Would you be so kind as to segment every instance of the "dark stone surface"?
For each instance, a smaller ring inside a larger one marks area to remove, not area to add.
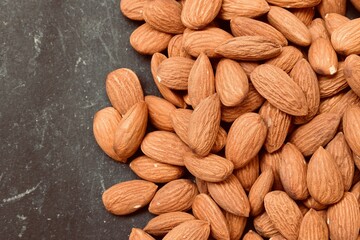
[[[131,227],[143,227],[150,217],[146,210],[127,217],[117,217],[107,213],[104,209],[101,200],[103,190],[118,182],[135,178],[127,165],[119,164],[109,159],[97,146],[92,135],[92,119],[95,112],[109,104],[105,91],[104,81],[107,73],[117,68],[126,67],[133,69],[138,75],[146,94],[157,94],[149,70],[149,57],[141,56],[133,51],[129,43],[129,37],[132,31],[139,23],[129,21],[119,13],[119,0],[1,0],[0,5],[0,157],[0,239],[127,239]]]

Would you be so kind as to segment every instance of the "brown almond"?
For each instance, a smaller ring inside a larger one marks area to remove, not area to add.
[[[305,0],[301,1],[291,0],[267,0],[267,2],[273,5],[279,6],[285,8],[307,8],[316,6],[322,1],[320,0]]]
[[[176,107],[165,99],[154,96],[149,95],[145,97],[145,101],[148,107],[150,121],[158,130],[173,131],[173,129],[170,115],[172,111],[176,109]]]
[[[260,65],[260,64],[256,62],[246,61],[242,61],[238,63],[240,64],[240,65],[248,77],[250,77],[251,72],[258,66]],[[251,85],[251,83],[248,84]]]
[[[315,210],[311,209],[305,214],[305,215],[302,222],[300,227],[299,240],[307,240],[311,239],[315,240],[325,240],[329,239],[329,235],[328,230],[326,223],[322,218]]]
[[[315,9],[314,7],[310,7],[308,8],[301,8],[291,9],[291,12],[300,20],[307,26],[309,26],[311,23],[315,15]]]
[[[121,0],[120,3],[120,9],[123,15],[130,19],[140,21],[144,20],[143,15],[143,7],[144,3],[148,0]]]
[[[353,193],[359,203],[360,201],[360,182],[357,182],[357,183],[353,185],[351,189],[351,193]]]
[[[303,203],[306,207],[310,209],[314,209],[318,211],[323,210],[327,208],[327,205],[322,204],[318,202],[312,197],[310,196],[309,198],[303,201]]]
[[[309,61],[315,72],[322,75],[333,75],[337,72],[338,68],[338,62],[337,55],[331,44],[331,42],[327,39],[322,38],[318,38],[312,42],[310,47],[309,50],[308,57]]]
[[[344,62],[340,62],[339,64],[337,73],[331,76],[319,76],[318,79],[319,84],[320,96],[322,98],[330,97],[334,95],[335,95],[348,87],[348,84],[345,78],[344,73]]]
[[[209,223],[205,221],[199,220],[192,220],[182,223],[171,230],[163,239],[164,240],[181,240],[185,239],[190,240],[207,240],[210,234],[210,230]]]
[[[346,58],[344,65],[344,75],[347,82],[353,91],[360,97],[360,56],[352,54]]]
[[[132,228],[132,230],[129,237],[129,240],[156,240],[148,234],[142,230],[138,228]]]
[[[309,26],[309,28],[312,38],[312,42],[319,38],[323,38],[329,40],[330,40],[330,35],[327,30],[325,25],[325,21],[324,20],[320,18],[317,18],[313,20]]]
[[[108,74],[106,81],[106,91],[110,101],[113,107],[122,115],[126,114],[129,109],[136,103],[144,100],[143,91],[141,87],[140,82],[137,76],[131,69],[122,68],[114,71]]]
[[[360,99],[358,95],[353,92],[355,91],[349,90],[348,92],[343,95],[340,99],[336,99],[336,101],[332,101],[331,103],[327,102],[326,104],[321,104],[319,110],[321,112],[328,112],[332,113],[337,114],[341,117],[345,112],[348,107],[353,106],[359,106],[360,104]]]
[[[330,35],[338,28],[344,24],[350,21],[350,19],[345,16],[341,15],[337,13],[329,13],[325,15],[325,19],[324,17],[326,27]]]
[[[337,53],[344,55],[356,54],[360,54],[360,18],[358,18],[350,21],[340,26],[332,33],[331,38],[331,42],[333,46]]]
[[[287,73],[289,73],[293,68],[297,62],[303,58],[303,55],[301,51],[295,47],[291,46],[284,46],[282,50],[281,54],[276,57],[271,59],[266,62],[267,64],[271,64],[280,68],[286,72]]]
[[[250,190],[252,186],[259,176],[259,159],[257,154],[254,158],[249,161],[246,165],[241,168],[236,169],[233,173],[237,178],[240,182],[243,187],[247,192],[250,191]]]
[[[156,192],[156,193],[149,205],[149,212],[157,215],[165,213],[180,211],[186,211],[190,209],[193,202],[195,198],[198,193],[196,185],[188,179],[179,179],[170,182],[166,184]]]
[[[360,106],[352,106],[354,107],[349,107],[346,111],[343,117],[343,129],[346,140],[352,150],[356,155],[360,156],[360,140],[359,142],[360,136]]]
[[[318,6],[318,10],[320,14],[323,18],[329,13],[337,13],[341,15],[345,15],[346,11],[346,0],[322,0]]]
[[[278,230],[277,230],[266,212],[265,212],[255,217],[253,222],[255,230],[262,236],[266,238],[270,238],[279,234]]]
[[[229,230],[231,240],[240,240],[241,237],[245,229],[247,221],[247,218],[245,217],[241,217],[228,212],[225,213],[225,218],[226,218]]]
[[[281,159],[280,151],[276,151],[278,152],[271,153],[265,152],[261,155],[260,162],[260,166],[261,172],[263,172],[270,168],[273,172],[274,176],[273,190],[283,190],[283,187],[280,178],[279,170],[280,166],[282,160]]]
[[[195,182],[197,186],[199,193],[209,194],[208,193],[207,182],[203,180],[202,180],[199,178],[195,178]]]
[[[222,7],[219,16],[220,18],[225,20],[229,20],[237,16],[248,17],[252,18],[260,16],[268,12],[269,11],[269,7],[268,3],[264,0],[255,0],[251,1],[243,0],[223,0]]]
[[[184,36],[183,34],[179,34],[174,36],[173,36],[168,45],[167,52],[168,50],[168,56],[171,57],[182,57],[191,58],[191,56],[187,53],[183,47],[183,40]]]
[[[182,21],[185,26],[191,29],[200,29],[205,27],[215,19],[219,12],[222,4],[222,0],[187,0],[184,5],[181,16]]]
[[[260,235],[255,232],[251,230],[248,233],[247,232],[243,238],[243,240],[263,240],[263,239]]]
[[[126,215],[134,212],[143,207],[149,203],[153,197],[158,187],[153,183],[147,181],[141,180],[132,180],[125,182],[119,183],[109,188],[104,192],[102,196],[102,200],[106,210],[116,215]]]

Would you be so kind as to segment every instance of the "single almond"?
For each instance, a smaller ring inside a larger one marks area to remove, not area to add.
[[[308,8],[299,8],[291,9],[291,12],[300,20],[307,26],[309,26],[311,23],[315,15],[315,9],[314,7],[310,7]]]
[[[330,40],[330,35],[327,30],[325,25],[325,21],[324,20],[320,18],[315,18],[308,27],[310,31],[312,38],[312,42],[319,38],[323,38],[329,40]]]
[[[325,240],[329,239],[329,235],[328,230],[326,223],[323,219],[315,210],[311,209],[305,214],[305,215],[302,222],[300,227],[299,240],[309,240],[307,239]]]
[[[331,76],[319,76],[318,79],[319,84],[320,96],[322,98],[330,97],[334,95],[335,95],[348,87],[348,83],[344,75],[344,62],[340,62],[339,65],[337,73]]]
[[[150,202],[154,195],[158,187],[153,183],[147,181],[141,180],[132,180],[125,182],[119,183],[109,188],[104,192],[102,196],[102,200],[106,210],[116,215],[126,215],[132,213],[145,206]]]
[[[246,191],[250,191],[251,188],[259,176],[259,159],[257,154],[253,159],[252,159],[244,166],[235,170],[234,171],[233,173],[237,178],[240,182],[243,187]]]
[[[182,21],[185,26],[191,29],[200,29],[205,27],[215,19],[219,12],[222,4],[222,0],[187,0],[184,5],[181,16]]]
[[[255,230],[262,236],[266,238],[270,238],[279,234],[278,230],[277,230],[266,212],[264,212],[261,214],[254,218],[253,222]]]
[[[262,15],[268,12],[269,11],[269,7],[268,3],[264,0],[255,0],[251,1],[243,0],[223,0],[222,7],[219,16],[221,19],[228,20],[238,16],[254,18]]]
[[[309,61],[315,72],[322,75],[333,75],[337,72],[338,68],[338,62],[337,55],[331,44],[331,42],[327,39],[322,38],[318,38],[312,42],[310,47],[309,50],[308,57]]]
[[[142,230],[138,228],[132,228],[129,238],[129,240],[156,240],[148,234]]]
[[[344,55],[356,54],[360,54],[360,18],[358,18],[350,21],[340,26],[332,33],[331,37],[331,41],[333,46],[337,53]]]
[[[167,52],[168,50],[168,56],[171,57],[182,57],[191,58],[191,56],[187,53],[183,47],[183,40],[184,36],[183,34],[179,34],[174,36],[173,36],[168,45]]]
[[[346,11],[346,0],[322,0],[318,6],[318,10],[320,14],[323,18],[329,13],[337,13],[341,15],[345,15]]]
[[[185,239],[190,240],[206,240],[208,239],[210,234],[210,230],[209,223],[205,221],[199,220],[191,220],[182,223],[171,230],[163,239],[164,240],[181,240]]]
[[[325,99],[320,105],[319,109],[319,113],[327,113],[325,112],[337,114],[341,117],[342,117],[347,108],[353,105],[359,105],[360,103],[360,99],[358,95],[353,92],[355,91],[349,90],[348,92],[344,94],[339,93],[341,94],[336,95],[332,98]]]
[[[225,218],[226,218],[229,230],[231,240],[239,240],[241,237],[245,229],[247,221],[247,218],[245,217],[238,216],[228,212],[225,213]]]
[[[148,0],[121,0],[120,3],[120,9],[124,16],[125,16],[130,19],[140,21],[144,20],[143,15],[143,7],[145,3]]]
[[[279,6],[285,8],[307,8],[316,6],[322,1],[320,0],[306,0],[302,1],[290,0],[267,0],[267,2],[273,5]]]
[[[145,101],[148,107],[150,121],[158,130],[173,131],[173,129],[170,115],[172,111],[176,109],[176,107],[165,99],[154,96],[149,95],[145,97]]]
[[[350,19],[345,16],[341,15],[337,13],[329,13],[325,15],[325,19],[324,17],[326,27],[330,35],[337,29],[344,24],[350,21]]]
[[[360,136],[360,106],[352,106],[354,107],[349,107],[346,111],[343,118],[343,129],[346,140],[352,150],[356,155],[360,156],[360,140],[359,142]]]
[[[344,75],[347,82],[353,91],[360,97],[360,56],[352,54],[346,58],[344,65]]]
[[[297,62],[303,58],[303,55],[301,51],[295,47],[291,46],[284,46],[282,50],[281,54],[276,57],[271,59],[266,62],[267,64],[271,64],[280,68],[286,72],[289,73],[293,68]]]
[[[243,240],[263,240],[263,239],[260,235],[255,232],[251,230],[249,232],[244,235]]]
[[[280,179],[280,175],[279,170],[281,162],[281,156],[280,151],[276,151],[278,152],[271,153],[265,152],[261,155],[260,162],[260,166],[261,172],[263,172],[270,168],[273,172],[274,176],[273,190],[283,190],[283,187]]]

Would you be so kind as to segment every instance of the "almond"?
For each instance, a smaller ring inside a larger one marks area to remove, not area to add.
[[[301,126],[294,131],[291,135],[289,141],[297,147],[304,156],[309,156],[313,154],[320,146],[324,146],[335,136],[340,120],[339,116],[337,114],[327,113],[322,114],[318,115],[309,122]]]
[[[267,16],[269,23],[279,31],[290,41],[300,46],[309,46],[311,43],[311,36],[310,32],[304,23],[293,14],[289,11],[280,7],[272,6]]]
[[[270,238],[279,234],[278,230],[277,230],[266,212],[262,213],[262,214],[257,216],[253,221],[255,230],[262,236],[268,238]]]
[[[182,212],[172,212],[168,213],[165,213],[155,217],[150,220],[144,228],[144,232],[145,231],[150,234],[156,236],[163,236],[165,235],[175,227],[179,225],[184,222],[195,220],[194,216],[188,213]]]
[[[141,101],[128,110],[128,111],[121,120],[117,128],[115,133],[113,146],[115,151],[120,158],[126,159],[132,156],[138,149],[144,137],[146,131],[148,118],[148,110],[145,102]]]
[[[263,238],[255,232],[254,233],[251,229],[248,233],[246,233],[243,239],[244,240],[263,240]]]
[[[251,210],[250,214],[253,216],[256,216],[260,214],[264,209],[264,201],[265,195],[271,191],[274,180],[274,175],[271,169],[267,169],[267,170],[261,173],[261,174],[255,182],[251,189],[249,193],[249,201]]]
[[[273,5],[274,5],[286,8],[307,8],[316,6],[322,1],[320,0],[307,0],[303,1],[289,0],[267,0],[267,2]]]
[[[287,238],[286,238],[280,234],[276,235],[270,238],[269,240],[287,240]]]
[[[120,3],[120,9],[124,16],[125,16],[130,19],[140,21],[144,20],[143,15],[143,7],[144,3],[148,0],[121,0]]]
[[[360,57],[357,55],[353,55],[355,54],[348,56],[345,61],[344,68],[344,74],[347,82],[353,91],[360,97]]]
[[[267,151],[271,153],[276,151],[281,148],[285,140],[289,130],[291,122],[291,116],[281,111],[277,108],[271,105],[267,100],[260,109],[259,114],[264,120],[268,128],[267,136],[264,144]]]
[[[170,231],[163,239],[164,240],[181,240],[185,239],[190,240],[207,240],[210,234],[210,230],[209,223],[205,221],[197,220],[191,220],[180,224]]]
[[[354,194],[354,195],[359,203],[360,201],[360,182],[357,182],[357,183],[353,185],[351,189],[351,193]]]
[[[248,17],[252,18],[257,17],[266,13],[269,11],[269,7],[268,3],[264,0],[256,0],[252,1],[242,0],[223,0],[222,7],[219,16],[221,19],[228,20],[232,19],[232,18],[237,16]]]
[[[217,182],[224,181],[227,177],[231,175],[233,170],[233,163],[225,158],[212,154],[202,158],[192,153],[188,153],[184,155],[184,162],[186,167],[192,175],[198,178],[208,182]]]
[[[143,207],[149,203],[153,197],[158,187],[153,183],[147,181],[141,180],[132,180],[125,182],[119,183],[109,188],[104,192],[102,196],[102,200],[106,210],[116,215],[126,215],[134,212]]]
[[[181,16],[182,21],[185,26],[191,29],[199,29],[203,28],[213,21],[218,14],[221,8],[222,0],[187,0],[185,2]]]
[[[246,226],[247,220],[247,218],[245,217],[241,217],[228,212],[225,213],[225,218],[226,218],[229,230],[231,240],[240,240]]]
[[[199,194],[195,199],[192,206],[192,210],[195,217],[201,220],[208,221],[206,222],[210,223],[211,234],[215,239],[224,240],[230,240],[230,235],[225,217],[221,210],[217,205],[211,198],[211,197],[205,194]]]
[[[132,228],[132,230],[129,237],[129,240],[156,240],[148,234],[142,230],[137,228]]]
[[[215,92],[215,81],[214,72],[210,61],[206,54],[201,53],[198,57],[193,66],[190,72],[188,80],[188,92],[189,98],[192,104],[193,109],[204,99],[214,94]]]
[[[337,73],[331,76],[319,76],[318,80],[319,84],[320,96],[322,98],[330,97],[340,92],[348,87],[348,84],[345,78],[344,73],[344,63],[340,61]]]
[[[313,20],[309,26],[309,28],[312,38],[312,42],[319,38],[323,38],[329,40],[330,38],[330,36],[326,28],[324,19],[319,18],[317,18]]]
[[[246,61],[248,62],[242,61],[238,63],[241,65],[239,66],[241,66],[248,77],[250,77],[251,72],[257,67],[261,64],[257,63],[257,62]],[[251,83],[248,84],[251,86]]]
[[[278,44],[282,46],[284,46],[288,45],[287,39],[285,38],[283,34],[270,25],[266,23],[253,19],[245,17],[238,16],[231,19],[230,24],[231,29],[232,33],[235,37],[246,36],[261,36],[269,38],[273,40]]]
[[[283,190],[283,187],[280,178],[279,170],[280,166],[282,160],[281,159],[280,151],[276,151],[278,152],[270,153],[266,153],[268,152],[263,153],[260,159],[260,168],[262,173],[268,169],[270,169],[273,171],[274,177],[273,189],[276,190]]]
[[[171,57],[182,57],[191,58],[191,56],[187,53],[183,47],[183,40],[184,36],[183,34],[179,34],[174,36],[173,36],[168,45],[168,56]]]
[[[307,26],[309,26],[311,23],[313,19],[315,14],[315,10],[314,7],[311,7],[307,8],[301,8],[291,9],[291,12],[300,20]]]
[[[322,218],[315,210],[311,209],[305,214],[305,215],[302,222],[300,227],[299,240],[309,240],[307,239],[325,240],[329,239],[329,235],[327,226],[325,222]]]
[[[159,130],[172,131],[173,129],[170,115],[172,111],[176,109],[176,107],[172,104],[166,100],[155,96],[153,96],[149,95],[145,97],[145,101],[148,107],[149,113],[150,122]]]
[[[124,68],[120,68],[108,74],[106,81],[106,91],[110,101],[114,108],[122,115],[126,114],[129,109],[136,103],[144,100],[143,91],[141,87],[140,82],[136,74],[132,70]]]
[[[297,62],[303,58],[303,55],[300,50],[292,46],[284,46],[280,55],[266,62],[267,64],[271,64],[280,68],[286,72],[289,73],[293,68]]]
[[[154,160],[146,156],[140,156],[132,161],[129,166],[134,173],[141,178],[151,182],[158,183],[164,183],[169,182],[175,180],[179,178],[184,174],[184,170],[181,167],[163,163]]]
[[[342,198],[344,191],[344,187],[341,174],[333,158],[330,153],[320,146],[317,151],[313,155],[310,160],[308,165],[307,176],[307,185],[309,192],[314,199],[318,202],[325,205],[333,204],[337,202]]]
[[[312,42],[310,47],[309,50],[308,57],[309,61],[315,72],[319,74],[326,75],[333,75],[337,72],[338,68],[338,62],[337,55],[331,44],[332,43],[328,40],[323,38],[318,38]]]
[[[270,38],[262,36],[243,36],[239,37],[235,37],[224,42],[217,47],[214,52],[224,57],[237,60],[252,61],[256,61],[268,59],[278,56],[282,52],[282,47],[274,40]]]
[[[227,140],[227,144],[225,148],[225,154],[227,159],[231,160],[234,164],[235,169],[245,166],[253,158],[257,155],[263,144],[265,140],[267,132],[266,126],[261,116],[255,113],[246,113],[238,118],[232,125],[229,131]],[[240,138],[237,136],[243,136]]]
[[[331,36],[331,41],[334,48],[339,54],[345,55],[356,54],[360,54],[360,18],[358,18],[350,21],[342,25],[333,32]]]
[[[216,70],[216,75],[215,79],[216,87],[216,91],[219,95],[222,104],[229,107],[238,105],[244,100],[247,95],[249,90],[249,86],[248,79],[245,73],[240,64],[232,60],[228,59],[222,59],[218,64]]]
[[[186,211],[190,209],[193,202],[195,198],[198,193],[197,188],[195,184],[189,180],[185,179],[179,179],[170,182],[166,184],[161,188],[157,192],[153,198],[149,205],[149,212],[157,215],[165,213],[180,211]]]
[[[183,156],[186,152],[190,152],[192,150],[185,145],[176,134],[164,131],[156,131],[147,134],[143,140],[141,147],[142,152],[149,157],[157,161],[173,165],[184,166]]]
[[[194,152],[201,156],[205,156],[208,155],[214,144],[217,137],[220,126],[221,114],[220,101],[218,96],[219,95],[215,94],[208,97],[201,101],[199,105],[195,109],[192,114],[190,118],[188,130],[188,141],[190,148],[194,150]]]
[[[307,198],[309,194],[307,187],[307,165],[303,156],[299,150],[291,143],[287,143],[281,150],[281,157],[282,161],[281,161],[279,169],[280,177],[282,184],[286,192],[292,199],[297,200],[303,200]]]
[[[226,211],[238,216],[249,217],[250,208],[249,201],[243,188],[238,180],[234,175],[230,175],[225,181],[213,183],[208,181],[208,190],[211,196],[220,207]]]
[[[296,116],[304,116],[308,114],[308,109],[305,95],[299,86],[281,69],[275,66],[268,64],[263,64],[256,68],[251,74],[251,80],[253,84],[257,91],[275,107],[286,113]]]
[[[359,221],[360,215],[358,202],[355,196],[351,193],[347,191],[341,201],[334,205],[330,206],[327,212],[327,222],[329,229],[330,235],[330,239],[338,240],[343,239],[357,239],[359,231]]]
[[[322,0],[318,6],[319,13],[320,13],[323,18],[329,13],[337,13],[341,15],[345,15],[346,11],[346,0]]]
[[[312,197],[310,196],[309,198],[304,201],[303,202],[303,203],[306,207],[311,209],[312,208],[318,211],[323,210],[327,208],[327,205],[322,204],[318,202]]]
[[[319,111],[321,113],[329,112],[332,113],[337,114],[341,117],[349,106],[355,105],[359,105],[360,103],[360,98],[351,90],[347,92],[348,93],[335,95],[334,98],[326,99],[320,104]]]
[[[325,15],[325,19],[324,17],[326,27],[330,35],[337,29],[344,24],[350,21],[350,19],[344,16],[337,13],[329,13]]]
[[[247,163],[244,167],[236,169],[234,172],[234,174],[240,182],[243,187],[246,191],[250,191],[250,190],[252,186],[259,176],[259,159],[257,155]]]
[[[355,154],[360,156],[360,141],[359,143],[360,135],[360,107],[358,106],[352,106],[354,107],[349,107],[346,111],[343,118],[343,129],[346,140],[352,150]]]
[[[133,31],[133,32],[130,37],[130,43],[133,48],[138,52],[141,54],[146,54],[150,55],[159,52],[161,52],[167,48],[168,44],[172,37],[172,35],[167,33],[161,32],[153,28],[150,24],[146,23],[143,24]]]
[[[208,193],[207,182],[198,178],[195,178],[195,182],[197,186],[199,193],[209,194]]]
[[[286,239],[290,240],[294,239],[295,240],[298,238],[301,222],[303,217],[301,212],[299,208],[296,204],[285,192],[279,191],[274,191],[269,193],[265,197],[264,202],[265,208],[267,213],[274,225],[277,229]]]
[[[117,161],[126,162],[126,160],[119,157],[114,150],[113,147],[115,132],[122,118],[118,111],[114,108],[110,107],[105,107],[107,108],[102,109],[95,114],[93,124],[93,131],[96,141],[100,147],[108,156]]]

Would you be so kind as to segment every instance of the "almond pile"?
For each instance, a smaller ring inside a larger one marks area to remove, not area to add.
[[[232,240],[242,239],[335,240],[359,240],[360,210],[360,18],[351,20],[344,16],[347,2],[343,0],[180,0],[122,0],[120,4],[122,13],[131,20],[146,21],[131,34],[130,43],[138,53],[151,55],[151,75],[163,98],[144,95],[139,79],[132,70],[124,68],[111,72],[106,79],[106,91],[112,105],[97,112],[94,118],[93,130],[97,143],[107,155],[116,161],[124,163],[131,159],[130,167],[140,179],[119,183],[106,190],[102,197],[105,208],[114,215],[127,215],[147,206],[150,213],[157,215],[143,229],[133,228],[129,240],[146,240],[161,237],[166,240],[200,240],[207,239]],[[143,156],[131,158],[140,148]],[[157,131],[146,132],[150,123]],[[360,8],[360,1],[352,0],[354,6]],[[319,17],[314,19],[317,10]]]

